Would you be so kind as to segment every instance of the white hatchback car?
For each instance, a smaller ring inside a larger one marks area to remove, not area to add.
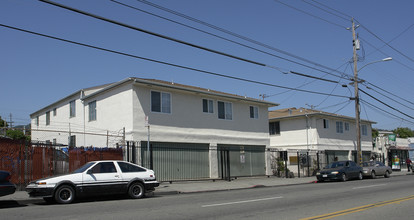
[[[125,161],[94,161],[87,163],[83,166],[70,174],[58,176],[54,176],[37,180],[32,182],[26,187],[26,191],[29,193],[30,197],[42,197],[46,202],[56,201],[57,203],[66,204],[73,202],[76,197],[95,196],[114,194],[126,194],[131,198],[136,199],[144,197],[145,193],[153,191],[160,184],[156,180],[154,171]]]

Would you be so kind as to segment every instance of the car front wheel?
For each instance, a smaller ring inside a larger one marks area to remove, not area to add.
[[[373,179],[377,178],[376,177],[375,171],[372,171],[371,174],[371,178]]]
[[[339,179],[343,182],[345,182],[347,179],[346,174],[344,173],[341,174],[341,179]]]
[[[390,176],[389,170],[388,172],[387,170],[384,176],[385,178],[389,178]]]
[[[138,182],[131,184],[128,190],[128,194],[130,198],[134,199],[138,199],[144,197],[145,190],[143,184]]]
[[[362,180],[363,179],[363,175],[362,172],[359,172],[358,177],[359,180]]]
[[[62,185],[64,186],[61,186],[56,190],[54,198],[57,203],[62,204],[68,204],[74,201],[75,197],[75,193],[74,189],[70,186],[66,185]]]

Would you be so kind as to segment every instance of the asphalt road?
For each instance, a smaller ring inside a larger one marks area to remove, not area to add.
[[[0,216],[5,219],[120,219],[252,219],[410,219],[414,214],[414,193],[412,189],[412,183],[414,179],[414,175],[408,175],[389,178],[368,179],[360,181],[334,182],[320,183],[288,186],[259,188],[229,191],[160,196],[156,196],[138,200],[101,198],[81,201],[68,205],[47,204],[43,202],[20,204],[13,201],[1,201],[0,206]]]

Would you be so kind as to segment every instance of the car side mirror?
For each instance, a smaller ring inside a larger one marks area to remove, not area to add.
[[[92,175],[90,174],[94,174],[93,173],[92,169],[91,169],[87,171],[87,174]]]

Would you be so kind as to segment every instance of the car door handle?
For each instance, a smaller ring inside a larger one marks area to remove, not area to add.
[[[115,175],[115,177],[119,177],[119,175]]]

